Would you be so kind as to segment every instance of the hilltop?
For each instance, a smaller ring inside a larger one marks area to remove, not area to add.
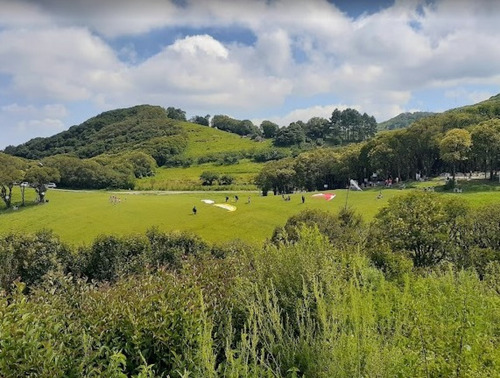
[[[377,128],[380,131],[389,130],[393,130],[405,128],[409,126],[416,121],[420,119],[432,116],[438,113],[428,112],[406,112],[398,115],[384,122],[378,123]]]

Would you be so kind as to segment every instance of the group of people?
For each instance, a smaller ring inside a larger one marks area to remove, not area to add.
[[[109,198],[109,202],[115,205],[115,204],[120,203],[121,203],[121,199],[115,195],[111,195]]]
[[[236,194],[234,197],[234,201],[237,202],[238,202],[239,198]],[[229,196],[226,196],[225,199],[226,204],[229,200]]]

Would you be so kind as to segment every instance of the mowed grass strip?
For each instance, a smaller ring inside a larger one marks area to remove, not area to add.
[[[382,189],[383,199],[376,199],[379,189],[372,189],[361,192],[341,190],[327,191],[336,193],[336,198],[330,201],[313,198],[311,193],[299,193],[290,195],[291,201],[284,201],[281,196],[261,196],[257,193],[242,192],[166,193],[161,194],[128,192],[115,193],[100,191],[74,191],[50,190],[46,196],[50,203],[29,206],[18,210],[9,210],[0,212],[0,233],[20,232],[24,233],[33,232],[42,229],[51,229],[64,241],[74,245],[89,243],[99,234],[142,234],[148,229],[155,226],[164,231],[176,230],[193,232],[210,242],[222,242],[237,239],[256,244],[260,244],[271,235],[276,226],[283,225],[289,217],[305,209],[318,209],[336,212],[346,204],[346,197],[348,193],[348,205],[362,215],[366,221],[370,221],[381,207],[385,206],[390,198],[413,190]],[[472,205],[477,206],[500,201],[499,191],[477,193],[444,194],[448,196],[457,196]],[[203,203],[201,199],[210,199],[218,203],[225,203],[226,194],[229,198],[229,203],[236,206],[237,210],[232,212]],[[121,200],[117,203],[112,203],[109,198],[114,195]],[[192,214],[193,205],[197,207],[197,215]],[[303,194],[306,199],[305,203],[300,202]],[[239,196],[239,201],[235,202],[235,195]]]

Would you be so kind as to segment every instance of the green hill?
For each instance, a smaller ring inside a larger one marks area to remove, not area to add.
[[[30,159],[38,159],[59,154],[69,154],[84,158],[94,157],[103,153],[116,153],[128,149],[132,149],[144,142],[155,138],[183,134],[183,129],[177,125],[175,121],[168,118],[164,109],[158,106],[142,105],[133,107],[105,112],[82,123],[71,127],[67,130],[50,137],[33,139],[16,147],[10,146],[5,149],[5,153]]]
[[[410,128],[418,130],[433,130],[442,133],[454,128],[466,128],[470,126],[475,125],[488,120],[500,118],[500,94],[488,98],[490,99],[478,103],[448,110],[442,113],[435,114],[431,116],[419,119],[412,124]]]
[[[141,150],[153,156],[158,148],[169,149],[168,154],[173,155],[181,154],[185,151],[185,156],[195,158],[215,153],[255,151],[270,146],[270,141],[256,142],[244,137],[204,126],[168,118],[165,109],[159,106],[141,105],[134,107],[114,110],[105,112],[82,123],[71,127],[67,130],[50,137],[42,138],[35,138],[18,146],[10,146],[5,149],[5,153],[30,159],[40,159],[54,155],[67,154],[81,158],[90,158],[105,154],[111,155],[133,150]]]
[[[430,112],[406,112],[400,114],[393,118],[381,123],[378,123],[377,127],[378,131],[391,130],[406,128],[414,122],[420,119],[428,117],[437,114]]]

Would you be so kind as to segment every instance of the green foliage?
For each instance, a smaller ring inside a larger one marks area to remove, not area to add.
[[[220,130],[229,132],[237,134],[242,136],[253,135],[260,135],[260,130],[249,120],[237,120],[225,115],[216,115],[211,119],[212,127],[216,128]]]
[[[95,272],[101,272],[98,261],[109,271],[100,277],[111,281],[98,283],[74,276],[63,276],[61,269],[51,269],[27,291],[24,283],[16,282],[10,293],[0,294],[0,376],[13,376],[187,376],[206,377],[227,376],[290,377],[416,376],[495,376],[500,364],[500,323],[498,285],[499,264],[488,263],[483,281],[472,271],[456,271],[444,268],[431,274],[420,275],[404,269],[400,262],[384,265],[398,274],[398,280],[388,280],[356,247],[343,251],[315,228],[302,227],[294,243],[268,244],[260,249],[234,243],[212,249],[196,237],[151,229],[145,237],[99,237],[83,256],[96,258]],[[354,228],[356,221],[348,211],[338,216],[344,224]],[[38,246],[56,245],[50,237],[45,237]],[[217,259],[206,254],[216,251]]]
[[[289,152],[288,151],[284,149],[272,148],[273,149],[263,150],[254,154],[253,159],[256,162],[264,162],[283,159],[290,156]]]
[[[49,231],[41,231],[33,235],[29,235],[11,234],[4,237],[0,238],[0,289],[9,290],[15,280],[20,280],[30,286],[39,283],[46,274],[56,271],[67,272],[71,259],[71,253],[68,247],[60,242],[58,238]]]
[[[11,205],[12,201],[12,190],[15,184],[20,182],[23,177],[23,172],[22,170],[24,165],[21,159],[16,158],[0,152],[0,196],[8,209]]]
[[[447,199],[431,193],[421,192],[410,192],[409,194],[391,199],[388,206],[384,208],[377,214],[372,231],[372,238],[390,247],[393,252],[401,253],[412,259],[415,267],[431,267],[447,259],[452,259],[453,251],[457,244],[460,236],[458,229],[460,220],[466,215],[467,211],[466,205],[457,199]],[[373,248],[379,247],[374,243]]]
[[[290,124],[289,126],[280,128],[276,133],[273,143],[275,146],[284,147],[296,145],[299,146],[305,142],[305,134],[304,129],[300,121],[296,122]]]
[[[444,137],[439,144],[441,158],[452,165],[453,169],[453,181],[455,178],[455,168],[457,164],[467,159],[472,144],[471,135],[467,130],[461,129],[452,129],[447,131]]]
[[[86,121],[80,125],[70,127],[68,130],[47,138],[35,138],[19,146],[6,148],[6,153],[31,159],[38,159],[53,155],[70,153],[82,158],[93,157],[105,153],[116,153],[133,148],[137,145],[154,138],[159,138],[172,135],[182,134],[182,128],[175,122],[167,117],[166,111],[159,106],[141,105],[130,108],[112,110],[101,114]]]
[[[202,185],[208,185],[210,186],[214,184],[214,182],[218,180],[219,178],[219,174],[215,172],[208,171],[204,171],[200,176],[200,180],[202,181]]]
[[[270,138],[274,138],[279,129],[278,125],[270,121],[266,120],[265,120],[261,122],[260,128],[264,137],[270,139]]]
[[[179,108],[169,107],[166,110],[166,114],[168,118],[182,121],[186,121],[186,112]]]
[[[335,109],[332,114],[329,120],[328,130],[325,134],[325,136],[329,141],[335,145],[343,145],[355,142],[361,142],[374,136],[377,130],[377,124],[375,118],[366,114],[367,113],[360,114],[357,110],[349,108],[342,111]]]
[[[231,185],[234,181],[234,176],[226,174],[222,174],[218,179],[220,185]]]
[[[274,244],[282,243],[297,242],[300,238],[300,231],[302,227],[316,227],[321,234],[327,237],[329,241],[339,249],[344,249],[360,243],[363,239],[363,230],[361,217],[352,210],[343,208],[336,215],[326,211],[316,210],[305,210],[289,218],[284,226],[276,228],[271,239]]]
[[[472,156],[478,160],[479,166],[485,173],[485,177],[487,171],[490,171],[490,179],[493,179],[493,170],[499,168],[500,164],[500,119],[494,119],[496,120],[485,121],[471,129],[472,147]]]
[[[420,119],[429,117],[434,115],[437,113],[427,112],[406,112],[398,115],[384,122],[378,123],[377,128],[379,131],[386,130],[393,130],[406,128],[412,124],[416,121]]]
[[[134,188],[135,173],[146,173],[151,169],[154,162],[151,158],[142,153],[133,153],[126,157],[113,157],[103,156],[93,159],[81,159],[66,155],[58,155],[44,159],[43,162],[46,167],[55,168],[60,174],[59,186],[64,188],[83,189],[127,188]]]
[[[190,122],[198,124],[204,126],[209,126],[210,124],[210,116],[208,113],[207,115],[203,117],[198,115],[194,116],[190,119]]]

